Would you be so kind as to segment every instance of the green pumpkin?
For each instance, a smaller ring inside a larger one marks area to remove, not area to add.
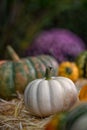
[[[17,66],[21,64],[23,67],[23,68],[25,71],[28,78],[28,81],[31,81],[37,78],[42,78],[44,75],[46,68],[49,66],[54,68],[53,75],[56,76],[58,75],[58,65],[59,67],[57,60],[53,57],[49,55],[42,55],[27,57],[23,58],[19,58],[19,57],[15,51],[12,47],[8,45],[7,47],[8,53],[9,53],[11,58],[12,58],[12,60],[16,62]]]
[[[14,71],[15,75],[14,73],[15,80],[15,84],[16,90],[19,90],[20,92],[24,92],[24,90],[27,84],[31,81],[35,79],[44,77],[44,74],[46,70],[47,66],[53,66],[54,70],[52,73],[53,73],[53,75],[57,76],[58,70],[58,64],[56,60],[52,57],[48,55],[39,55],[41,56],[33,57],[28,57],[24,59],[22,59],[20,63],[20,61],[15,61],[14,64],[14,69],[15,73]]]
[[[76,59],[76,63],[79,69],[80,77],[82,77],[87,78],[87,51],[84,51],[78,55]]]
[[[23,64],[15,62],[9,61],[8,61],[4,62],[4,63],[0,65],[0,98],[6,99],[7,100],[11,99],[15,97],[17,97],[17,95],[16,91],[18,91],[22,92],[24,88],[25,84],[26,86],[27,81],[27,77],[24,69],[23,68]]]
[[[45,69],[46,71],[47,66],[52,66],[54,68],[53,75],[56,76],[57,76],[58,70],[58,64],[56,60],[52,57],[48,55],[39,55],[41,56],[33,57],[23,58],[22,60],[18,61],[7,61],[0,65],[0,98],[9,99],[15,96],[16,95],[16,91],[20,91],[18,92],[23,93],[27,84],[31,81],[37,78],[41,78],[44,77]]]

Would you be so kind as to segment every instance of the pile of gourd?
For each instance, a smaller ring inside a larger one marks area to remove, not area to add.
[[[79,84],[76,82],[79,82],[80,86],[80,88],[78,92],[78,103],[75,104],[78,104],[71,109],[68,110],[70,111],[64,112],[60,112],[56,113],[52,119],[48,123],[45,127],[45,130],[87,130],[87,51],[85,51],[81,53],[76,57],[76,61],[74,62],[68,62],[70,61],[62,62],[59,66],[59,75],[66,77],[67,77],[73,80],[73,82]],[[76,88],[78,86],[77,84]]]
[[[82,110],[82,107],[75,110],[76,115],[77,113],[77,116],[73,117],[72,116],[72,115],[74,111],[71,112],[70,110],[74,105],[78,101],[87,101],[87,96],[83,96],[87,94],[85,90],[87,90],[87,85],[85,85],[78,93],[75,83],[78,79],[78,78],[82,76],[82,69],[83,69],[82,65],[78,66],[79,60],[75,62],[68,62],[70,61],[63,62],[59,64],[58,63],[52,56],[46,55],[38,55],[37,57],[33,57],[19,58],[19,57],[13,49],[9,45],[7,48],[10,55],[13,60],[9,60],[1,61],[0,66],[0,97],[6,99],[10,99],[13,97],[17,96],[17,91],[24,94],[24,102],[26,109],[30,111],[30,114],[39,117],[45,117],[61,112],[64,112],[64,114],[62,113],[62,116],[58,116],[60,123],[58,125],[57,121],[58,130],[63,130],[63,126],[64,128],[66,123],[66,125],[67,130],[71,130],[71,124],[73,127],[72,130],[74,130],[74,128],[78,128],[77,125],[73,126],[73,125],[74,124],[69,121],[76,121],[73,119],[78,117],[78,111],[78,110]],[[63,125],[60,125],[63,122],[61,121],[65,121]],[[49,130],[47,125],[47,129],[45,130]],[[69,127],[67,124],[70,123]],[[84,111],[82,111],[83,115]],[[80,124],[79,122],[76,123]],[[72,118],[71,119],[71,120],[68,119]],[[70,114],[65,114],[68,113]]]
[[[78,99],[78,95],[76,87],[74,83],[69,78],[63,77],[58,77],[58,62],[52,56],[46,55],[40,55],[36,57],[32,57],[24,58],[20,59],[19,57],[13,49],[9,45],[7,48],[9,53],[13,60],[5,61],[2,62],[0,66],[0,90],[1,88],[0,94],[1,98],[8,99],[15,96],[17,91],[24,93],[24,102],[26,107],[30,112],[30,114],[37,116],[44,117],[49,116],[57,112],[62,111],[66,111],[70,109],[77,100]]]

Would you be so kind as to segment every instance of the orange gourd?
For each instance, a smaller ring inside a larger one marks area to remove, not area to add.
[[[80,89],[79,96],[80,101],[87,101],[87,84],[85,85]]]
[[[58,113],[55,115],[54,116],[45,126],[45,130],[63,130],[66,122],[67,113],[63,112],[59,112],[61,113]]]
[[[60,76],[63,76],[69,78],[73,81],[74,81],[74,82],[78,80],[79,76],[79,71],[77,66],[74,62],[64,61],[65,62],[61,62],[59,66],[59,72],[58,72]]]

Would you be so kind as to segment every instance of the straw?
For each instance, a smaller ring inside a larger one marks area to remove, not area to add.
[[[44,128],[45,126],[52,117],[52,116],[44,118],[40,118],[30,115],[30,114],[29,110],[26,109],[24,104],[23,95],[21,95],[21,97],[13,99],[10,101],[5,101],[7,100],[0,99],[0,129],[3,130],[14,130],[12,129],[17,130],[44,130]]]

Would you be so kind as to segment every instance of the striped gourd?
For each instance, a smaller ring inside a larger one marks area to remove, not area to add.
[[[14,96],[16,93],[16,91],[18,91],[22,93],[23,93],[27,84],[31,81],[37,78],[41,78],[43,77],[46,70],[47,66],[52,66],[54,68],[53,75],[56,76],[57,76],[58,72],[58,63],[52,56],[46,55],[42,55],[35,57],[29,57],[21,59],[19,59],[17,55],[14,55],[14,57],[15,57],[13,61],[9,60],[10,61],[6,61],[0,65],[0,90],[1,88],[0,93],[0,97],[7,99],[9,99],[9,98]],[[12,53],[12,50],[11,51]]]
[[[16,89],[22,91],[24,91],[26,84],[31,81],[35,79],[44,77],[45,69],[46,71],[47,66],[52,66],[54,68],[53,75],[57,76],[58,70],[58,64],[56,60],[52,57],[51,57],[48,55],[39,55],[41,56],[33,57],[29,57],[22,60],[21,62],[19,61],[14,62],[14,68],[16,77],[15,75],[15,77]],[[23,80],[24,78],[24,82],[21,82],[21,80]]]

